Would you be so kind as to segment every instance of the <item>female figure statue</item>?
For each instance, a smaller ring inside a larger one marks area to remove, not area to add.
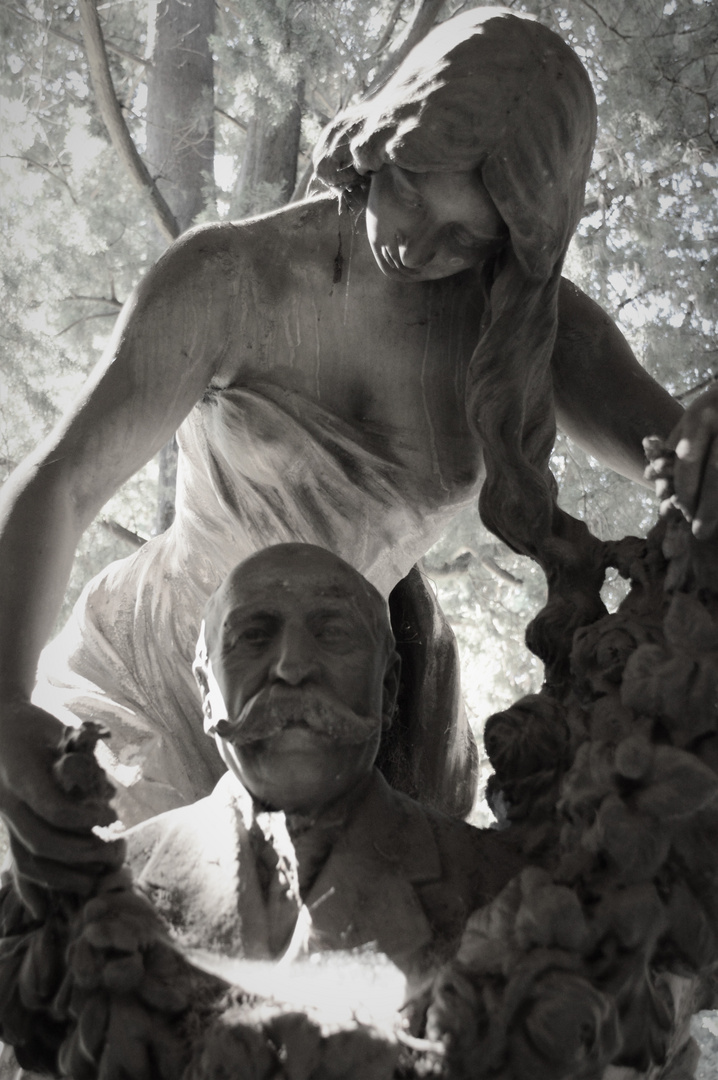
[[[571,544],[582,527],[557,509],[548,463],[556,421],[591,452],[629,477],[642,477],[644,434],[669,435],[682,410],[640,367],[617,328],[599,307],[560,276],[564,255],[580,216],[595,132],[595,102],[586,72],[568,45],[533,19],[493,8],[471,11],[438,27],[412,52],[383,90],[332,123],[316,155],[317,181],[326,194],[243,223],[202,226],[181,237],[142,281],[119,320],[110,346],[73,409],[5,488],[0,546],[0,803],[25,872],[48,881],[58,861],[77,868],[116,856],[87,830],[108,814],[100,800],[75,803],[54,785],[51,769],[59,722],[38,704],[46,701],[58,716],[101,720],[113,729],[107,765],[120,785],[120,811],[128,823],[210,791],[220,769],[211,742],[204,739],[190,669],[202,604],[232,565],[261,546],[294,539],[328,547],[360,570],[387,596],[458,510],[479,496],[484,522],[513,547],[572,575]],[[88,586],[68,627],[42,663],[54,682],[30,704],[38,657],[54,622],[80,534],[110,495],[181,426],[176,523],[130,558],[111,566]],[[435,799],[448,804],[472,765],[466,745],[446,734],[454,758],[441,761]],[[549,656],[552,637],[545,627],[534,634],[538,650]],[[441,737],[447,718],[434,720]]]

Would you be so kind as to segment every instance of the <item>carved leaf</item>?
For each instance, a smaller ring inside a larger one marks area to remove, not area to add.
[[[695,595],[677,592],[673,596],[664,620],[664,629],[667,641],[675,648],[693,652],[709,651],[718,649],[718,628],[705,607]]]
[[[664,823],[681,820],[695,814],[718,798],[718,777],[692,754],[672,747],[660,746],[656,748],[650,785],[635,796],[635,804],[638,810]]]
[[[620,1045],[620,1029],[613,1002],[582,977],[568,972],[549,972],[535,985],[533,1002],[522,1025],[513,1030],[509,1038],[509,1058],[512,1076],[517,1080],[556,1079],[598,1076],[604,1067],[615,1055]]]

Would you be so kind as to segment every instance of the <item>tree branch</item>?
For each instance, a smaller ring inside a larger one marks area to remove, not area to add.
[[[117,308],[122,308],[123,304],[117,297],[92,296],[79,294],[72,294],[61,299],[67,302],[74,301],[80,301],[99,302],[107,304]]]
[[[608,209],[616,199],[624,198],[641,188],[657,184],[660,180],[672,177],[675,172],[675,166],[671,163],[662,168],[641,176],[640,180],[629,178],[611,188],[603,190],[603,204],[596,198],[586,202],[583,209],[582,218],[590,216],[598,210],[603,208]],[[595,179],[597,174],[593,174],[591,179]],[[600,180],[595,181],[600,184]]]
[[[615,34],[624,41],[628,41],[634,38],[636,35],[627,35],[622,33],[618,30],[616,25],[610,25],[594,5],[587,0],[581,0],[585,7],[587,7],[605,28]]]
[[[682,401],[693,394],[704,389],[718,381],[718,372],[713,372],[702,381],[680,393],[674,395],[675,400]]]
[[[114,147],[136,186],[146,193],[150,200],[156,221],[164,234],[170,240],[176,239],[180,232],[177,221],[140,156],[125,122],[111,79],[104,40],[94,0],[78,0],[81,27],[91,78],[99,109]]]
[[[300,201],[306,197],[310,182],[312,178],[314,170],[314,163],[311,156],[310,156],[296,184],[290,200],[290,202],[295,202]]]
[[[404,0],[396,0],[394,7],[390,15],[387,23],[370,59],[380,56],[383,51],[389,43],[399,17]]]
[[[375,93],[389,79],[401,62],[416,44],[423,39],[435,23],[446,0],[417,0],[411,20],[394,49],[380,66],[368,89],[368,93]]]
[[[453,578],[471,571],[473,565],[477,562],[495,576],[509,584],[523,584],[523,580],[516,577],[498,563],[494,557],[488,552],[478,552],[470,548],[466,547],[459,550],[450,561],[437,565],[426,567],[427,574],[433,578]],[[497,546],[492,544],[491,548]]]
[[[66,41],[82,48],[83,42],[74,36],[65,32],[43,23],[28,13],[18,9],[9,4],[2,2],[0,6],[18,17],[30,22],[43,29],[52,36]],[[109,41],[105,41],[105,46],[107,50],[132,62],[144,66],[148,65],[146,60],[116,45]]]
[[[246,133],[248,129],[247,123],[231,115],[216,105],[214,105],[214,112],[220,115],[238,127],[242,131]]]
[[[110,317],[117,318],[117,311],[112,311],[110,312],[100,312],[86,315],[75,320],[60,331],[55,336],[58,338],[66,333],[74,327],[92,319]]]
[[[15,160],[24,161],[30,167],[37,168],[48,173],[54,179],[62,183],[66,188],[73,203],[77,206],[77,201],[71,188],[64,175],[56,173],[49,165],[39,162],[25,155],[18,155],[4,154],[0,157],[10,160]]]

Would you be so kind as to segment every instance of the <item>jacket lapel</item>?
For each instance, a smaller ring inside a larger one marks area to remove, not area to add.
[[[245,820],[243,796],[252,801],[228,773],[218,784],[210,796],[193,805],[157,818],[145,832],[145,850],[148,841],[153,847],[136,883],[150,894],[155,904],[173,926],[181,944],[187,947],[206,948],[209,941],[214,951],[222,950],[235,957],[265,958],[269,956],[267,916]]]
[[[422,810],[417,804],[389,788],[381,775],[375,771],[366,795],[356,808],[305,901],[306,914],[300,923],[289,951],[294,953],[343,948],[354,949],[371,943],[396,962],[420,950],[432,940],[431,928],[413,886],[442,878],[441,862],[432,831]]]

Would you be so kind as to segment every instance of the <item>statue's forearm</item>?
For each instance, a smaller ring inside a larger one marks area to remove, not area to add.
[[[45,442],[12,477],[0,496],[0,693],[27,695],[32,688],[38,656],[53,628],[81,534],[108,498],[162,447],[192,408],[214,374],[227,338],[226,274],[223,263],[204,248],[202,231],[178,243],[147,276],[124,307],[106,352],[71,410]],[[196,296],[209,295],[213,302],[199,304]]]
[[[75,549],[85,524],[74,505],[66,477],[56,463],[46,461],[40,464],[25,463],[10,479],[0,497],[0,693],[4,699],[29,696],[32,691],[39,654],[52,630],[70,574]]]
[[[683,409],[638,363],[628,343],[612,319],[597,305],[571,283],[563,280],[560,293],[558,333],[552,361],[557,419],[559,426],[587,451],[618,472],[640,482],[646,465],[642,445],[643,438],[650,434],[665,439],[681,418]]]

